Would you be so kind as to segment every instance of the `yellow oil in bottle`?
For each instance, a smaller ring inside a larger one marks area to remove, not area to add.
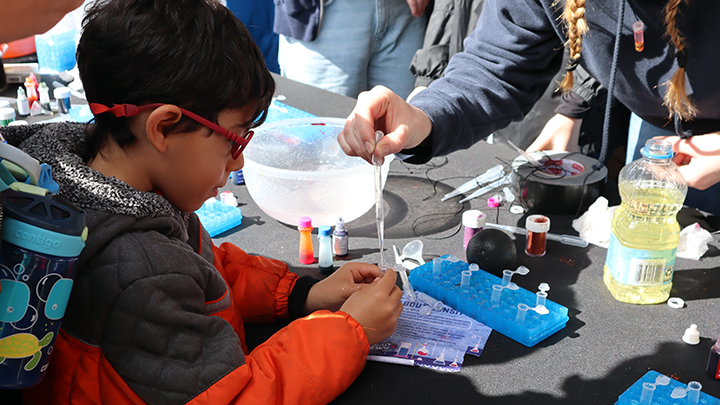
[[[623,201],[614,214],[611,227],[612,235],[604,270],[603,280],[613,296],[619,301],[636,304],[651,304],[663,302],[668,299],[672,285],[676,251],[679,241],[680,228],[675,216],[685,199],[684,191],[674,187],[664,187],[651,181],[644,181],[641,183],[621,182],[619,188]],[[612,274],[620,275],[618,280]]]

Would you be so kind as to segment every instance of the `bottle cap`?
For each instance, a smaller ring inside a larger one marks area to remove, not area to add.
[[[65,87],[57,87],[59,88],[55,88],[53,92],[55,99],[59,99],[70,98],[71,94],[71,92],[69,88]]]
[[[345,229],[345,223],[341,216],[339,217],[336,223],[336,229],[340,231],[344,231]]]
[[[331,230],[330,226],[326,225],[323,225],[318,228],[318,237],[324,236],[328,236],[328,238],[331,234]]]
[[[485,214],[478,210],[468,210],[462,213],[462,224],[467,227],[476,229],[478,228],[482,228],[485,226],[486,220]]]
[[[660,139],[649,139],[641,150],[641,154],[646,157],[656,159],[669,159],[673,157],[672,145],[668,142]]]
[[[302,227],[312,227],[311,217],[301,217],[299,220],[299,226]]]
[[[526,227],[527,231],[541,233],[548,232],[550,228],[550,220],[547,216],[536,214],[538,215],[531,215],[527,217],[526,222]]]
[[[693,345],[699,344],[700,340],[700,334],[696,324],[691,324],[689,328],[687,328],[684,334],[682,339],[685,343]]]

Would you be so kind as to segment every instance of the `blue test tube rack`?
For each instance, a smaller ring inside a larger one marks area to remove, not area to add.
[[[429,262],[410,271],[410,281],[416,290],[424,292],[451,307],[526,346],[531,347],[563,328],[569,320],[567,308],[544,298],[546,294],[542,292],[543,309],[538,307],[538,294],[522,288],[511,282],[505,287],[502,279],[483,270],[472,271],[468,286],[462,286],[462,272],[470,270],[467,262],[442,260],[440,272],[433,276],[433,262]],[[440,259],[450,257],[446,255]]]
[[[618,397],[617,405],[720,405],[720,400],[705,393],[701,392],[701,385],[696,382],[690,382],[686,384],[666,376],[654,370],[650,370],[622,394]]]
[[[225,203],[212,198],[205,201],[200,209],[196,211],[202,225],[206,230],[211,238],[221,233],[240,225],[242,221],[242,215],[240,207],[234,207]]]

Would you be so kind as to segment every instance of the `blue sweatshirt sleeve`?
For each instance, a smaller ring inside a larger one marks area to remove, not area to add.
[[[562,3],[551,7],[552,0],[488,0],[476,28],[465,41],[465,51],[457,54],[451,59],[444,77],[436,81],[413,98],[411,103],[428,114],[433,124],[431,136],[420,147],[402,152],[413,163],[422,163],[435,156],[444,155],[459,149],[465,149],[496,131],[522,119],[540,98],[561,66],[563,57],[563,41],[561,22]]]

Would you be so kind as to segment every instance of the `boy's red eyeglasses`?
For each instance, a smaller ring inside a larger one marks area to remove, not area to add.
[[[189,118],[231,140],[232,144],[231,154],[233,159],[237,159],[252,138],[254,133],[249,129],[241,136],[234,133],[202,117],[183,108],[179,107],[183,114]],[[159,107],[166,104],[160,103],[153,103],[139,106],[130,104],[114,104],[113,107],[108,107],[102,104],[94,103],[88,103],[93,114],[110,113],[117,117],[131,117],[143,111]]]

